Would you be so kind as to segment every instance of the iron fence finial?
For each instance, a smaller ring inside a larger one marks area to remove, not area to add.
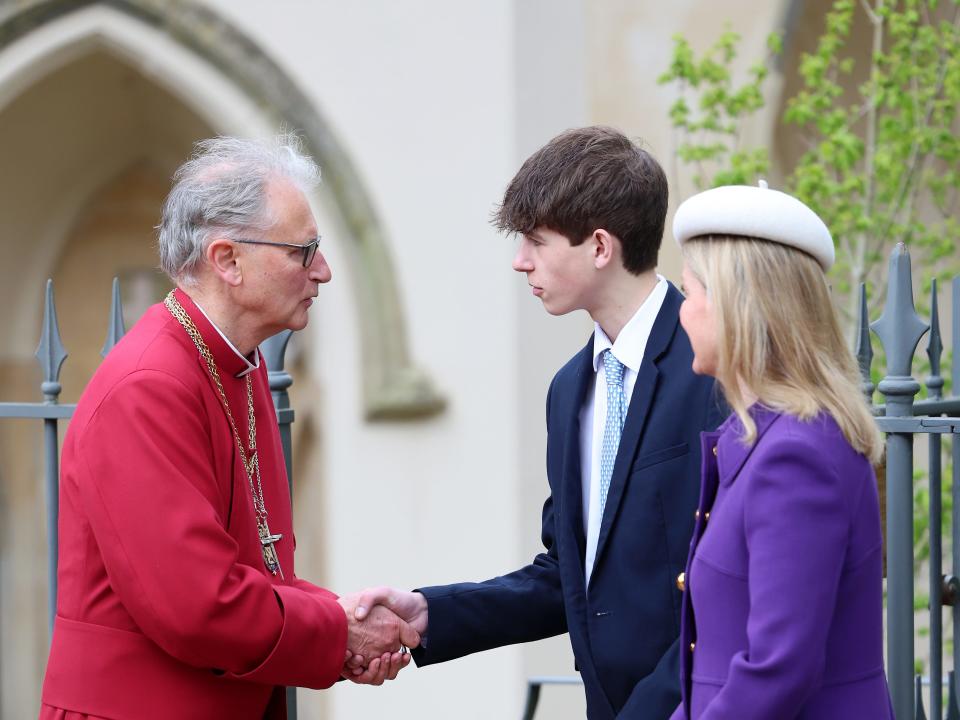
[[[108,329],[106,339],[100,354],[105,358],[110,351],[124,335],[126,331],[123,316],[119,279],[114,277],[112,285],[112,295],[110,313],[108,324]]]
[[[886,301],[881,317],[870,326],[880,340],[886,352],[888,377],[910,378],[913,356],[920,339],[928,329],[928,325],[917,315],[913,299],[910,256],[904,244],[899,242],[892,252],[889,267],[888,289]]]
[[[54,299],[53,280],[48,278],[46,286],[44,312],[40,343],[35,354],[40,364],[43,377],[41,389],[46,402],[56,402],[62,388],[59,382],[59,377],[62,366],[68,355],[62,343],[58,325]]]

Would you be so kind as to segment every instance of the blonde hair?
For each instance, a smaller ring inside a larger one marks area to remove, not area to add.
[[[753,394],[761,404],[804,420],[811,419],[821,411],[831,415],[852,447],[876,464],[882,453],[881,436],[860,388],[858,370],[842,334],[823,271],[813,257],[797,249],[774,242],[734,236],[708,236],[687,241],[681,250],[689,271],[705,286],[717,332],[717,379],[728,403],[743,425],[747,445],[756,440],[756,426],[748,411]]]

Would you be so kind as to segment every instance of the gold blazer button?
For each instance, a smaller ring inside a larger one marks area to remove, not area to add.
[[[680,592],[685,592],[685,572],[680,572],[676,579],[676,586]]]

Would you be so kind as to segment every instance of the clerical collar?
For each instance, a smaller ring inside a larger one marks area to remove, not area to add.
[[[243,355],[197,302],[194,300],[193,302],[196,307],[220,336],[231,350],[243,361],[245,367],[239,372],[233,377],[242,378],[251,372],[259,369],[260,361],[259,347],[256,347],[253,352],[253,362]]]

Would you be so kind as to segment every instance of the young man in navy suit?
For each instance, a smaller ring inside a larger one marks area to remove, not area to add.
[[[542,512],[543,551],[522,569],[484,582],[425,587],[411,593],[385,588],[368,590],[359,602],[366,608],[383,603],[406,618],[426,638],[413,657],[422,666],[513,643],[526,642],[568,632],[586,693],[589,719],[667,719],[679,701],[678,647],[682,578],[699,490],[699,432],[716,427],[721,419],[711,379],[693,374],[691,344],[677,320],[682,294],[655,271],[668,202],[667,179],[656,160],[615,129],[590,127],[564,132],[530,157],[510,183],[494,221],[499,229],[521,237],[513,264],[551,315],[586,309],[596,324],[593,336],[555,375],[547,396],[547,470],[550,492]]]

